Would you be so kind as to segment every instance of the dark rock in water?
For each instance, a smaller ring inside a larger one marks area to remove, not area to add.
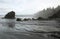
[[[37,20],[34,18],[32,18],[32,20]]]
[[[29,18],[24,18],[23,21],[28,21],[32,19]]]
[[[17,18],[16,21],[22,21],[21,18]]]
[[[43,20],[43,18],[42,17],[38,17],[37,20]]]
[[[8,11],[8,15],[7,13],[4,18],[9,19],[15,19],[15,12],[13,11],[9,12]]]

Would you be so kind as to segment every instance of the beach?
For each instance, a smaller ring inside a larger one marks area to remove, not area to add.
[[[60,25],[59,26],[60,23],[58,21],[54,20],[46,20],[42,21],[44,20],[38,21],[39,20],[32,21],[34,20],[28,21],[16,21],[16,19],[0,19],[1,20],[0,23],[0,39],[58,39],[58,38],[50,36],[52,33],[53,32],[60,32],[60,27],[59,29]],[[50,32],[50,33],[49,34],[49,32]]]

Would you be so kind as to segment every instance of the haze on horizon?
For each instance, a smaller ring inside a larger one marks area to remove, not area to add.
[[[0,0],[0,15],[4,15],[11,11],[15,11],[16,13],[16,15],[31,15],[37,13],[37,12],[50,7],[54,7],[54,8],[58,6],[59,4],[60,6],[60,0]]]

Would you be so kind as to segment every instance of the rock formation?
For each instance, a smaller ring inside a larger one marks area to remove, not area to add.
[[[8,11],[8,15],[7,13],[4,18],[9,19],[15,19],[15,12],[13,11],[9,12]]]
[[[22,21],[22,19],[21,18],[17,18],[16,21]]]

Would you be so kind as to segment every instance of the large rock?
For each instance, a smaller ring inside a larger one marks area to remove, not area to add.
[[[13,11],[9,12],[8,11],[8,15],[7,13],[4,18],[9,19],[15,19],[15,12]]]

